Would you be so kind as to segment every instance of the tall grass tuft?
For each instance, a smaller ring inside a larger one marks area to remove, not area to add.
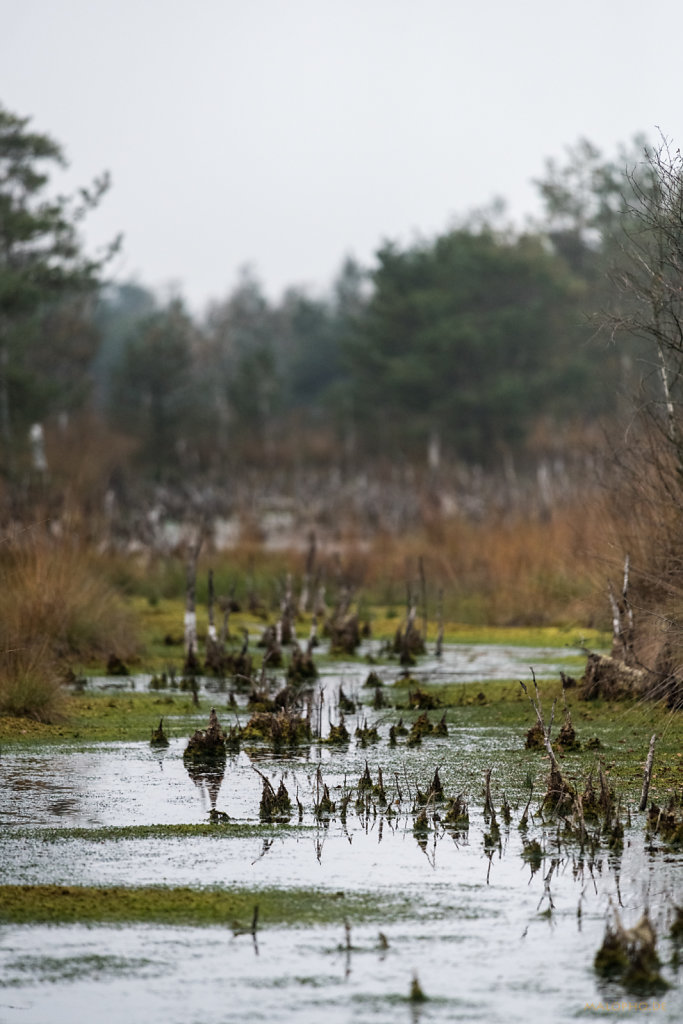
[[[44,721],[53,721],[59,717],[63,703],[63,691],[60,681],[68,664],[82,664],[105,658],[112,653],[123,659],[133,657],[138,644],[134,622],[114,591],[97,572],[87,553],[77,546],[24,532],[20,537],[6,540],[0,551],[0,713],[31,717]]]
[[[0,653],[0,713],[10,716],[31,718],[43,722],[53,722],[61,719],[64,705],[64,689],[58,665],[46,645],[29,645],[19,649],[3,649]]]

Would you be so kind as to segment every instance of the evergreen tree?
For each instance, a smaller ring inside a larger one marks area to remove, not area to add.
[[[113,376],[111,395],[111,417],[115,426],[137,439],[139,443],[138,455],[143,467],[158,480],[171,480],[184,468],[197,469],[195,416],[200,408],[200,397],[195,371],[197,364],[195,347],[196,329],[179,300],[173,300],[168,307],[153,314],[136,326],[124,346],[122,358]]]
[[[84,254],[77,227],[85,214],[97,204],[110,183],[106,175],[95,181],[90,189],[82,189],[76,198],[48,196],[49,172],[64,165],[62,147],[48,135],[29,130],[29,118],[18,117],[0,105],[0,437],[3,446],[2,467],[7,474],[16,462],[16,451],[26,435],[28,424],[83,398],[83,375],[96,346],[95,335],[84,323],[83,297],[93,292],[104,262],[112,249],[99,259],[90,259]]]
[[[346,347],[358,419],[371,450],[395,456],[423,451],[429,438],[438,435],[454,455],[490,464],[505,450],[521,446],[533,422],[544,413],[558,418],[571,413],[572,400],[586,408],[593,386],[590,364],[577,340],[577,302],[583,285],[538,237],[502,235],[485,226],[476,231],[462,228],[405,250],[388,244],[377,254],[378,265],[372,277],[373,294]]]

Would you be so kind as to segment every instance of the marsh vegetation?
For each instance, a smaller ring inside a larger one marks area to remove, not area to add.
[[[183,629],[165,649],[166,671],[126,677],[87,674],[68,698],[66,720],[22,731],[23,719],[5,719],[1,776],[21,800],[3,814],[2,918],[11,936],[4,965],[12,987],[42,1007],[49,991],[60,1001],[95,994],[104,977],[125,976],[153,1020],[157,1011],[172,1020],[177,980],[154,1009],[146,1003],[145,985],[170,969],[194,995],[215,968],[216,943],[232,966],[205,1005],[206,1020],[219,1020],[227,997],[248,1012],[255,984],[272,1019],[284,1019],[300,1005],[302,976],[334,1014],[351,998],[381,1020],[394,1016],[397,1003],[427,1008],[436,1019],[452,1019],[461,998],[449,981],[456,963],[467,966],[467,1019],[521,1019],[552,994],[559,1019],[632,989],[630,973],[601,967],[615,932],[604,934],[614,900],[628,929],[646,909],[657,941],[657,980],[637,991],[666,1002],[665,985],[675,986],[676,869],[683,854],[673,822],[683,820],[678,714],[644,698],[584,700],[574,680],[585,661],[580,630],[547,631],[545,648],[521,645],[454,643],[448,632],[438,658],[429,628],[424,651],[408,669],[394,650],[396,619],[386,619],[387,633],[361,640],[354,656],[334,656],[324,637],[315,648],[316,675],[293,684],[286,672],[295,638],[283,647],[283,664],[271,670],[260,642],[264,623],[234,610],[235,650],[243,650],[242,624],[251,621],[252,674],[182,676]],[[501,953],[523,937],[524,953],[500,976],[500,996],[485,992],[491,970],[474,966],[483,937]],[[658,742],[648,811],[637,810],[649,737],[656,731]],[[71,949],[69,962],[44,951],[42,927],[62,928]],[[546,943],[552,943],[555,972],[533,983],[528,971]],[[182,602],[147,606],[146,622],[182,621]],[[102,964],[82,954],[79,927],[96,925]],[[27,934],[33,935],[33,968],[19,971],[17,953]],[[159,959],[160,926],[166,929],[178,953]],[[120,954],[112,923],[130,935],[125,966]],[[143,934],[152,939],[155,956],[133,954]],[[192,972],[183,967],[189,947],[202,952]],[[527,744],[527,733],[542,720],[541,745]],[[498,682],[480,671],[498,662]],[[534,707],[518,681],[524,676]],[[295,932],[283,945],[282,929]],[[159,744],[160,715],[166,744]],[[333,740],[344,724],[344,742]]]

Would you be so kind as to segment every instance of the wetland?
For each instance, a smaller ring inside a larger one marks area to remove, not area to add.
[[[283,688],[285,669],[273,670],[259,695],[234,679],[197,676],[191,685],[175,674],[84,675],[73,685],[66,718],[52,726],[1,720],[0,775],[5,798],[0,815],[0,1018],[9,1022],[66,1022],[106,1003],[106,1021],[197,1022],[284,1020],[453,1021],[570,1020],[612,1012],[630,1003],[669,1021],[680,1019],[679,941],[676,931],[683,854],[675,834],[665,836],[638,806],[650,735],[658,734],[649,803],[680,818],[683,772],[679,716],[654,702],[582,700],[575,680],[586,657],[578,634],[531,645],[522,633],[498,643],[450,639],[436,658],[432,643],[408,670],[376,640],[363,640],[355,657],[331,657],[324,642],[316,651],[317,677],[300,683],[289,711],[264,711],[259,703]],[[557,812],[547,798],[550,761],[546,750],[526,746],[535,713],[518,680],[531,684],[533,670],[546,720],[556,701],[553,745],[568,710],[578,745],[557,752],[563,778],[586,798],[586,786],[612,795],[608,814],[599,809],[579,827],[572,811]],[[595,958],[614,912],[628,929],[646,912],[657,935],[658,979],[634,991],[618,976],[596,972]],[[218,758],[187,759],[188,740],[208,727],[212,709],[227,740]],[[279,714],[305,720],[309,729],[284,743],[249,726],[258,717]],[[274,810],[265,799],[269,793],[287,796]],[[342,743],[330,742],[341,722],[348,734]],[[164,745],[149,742],[161,724]]]

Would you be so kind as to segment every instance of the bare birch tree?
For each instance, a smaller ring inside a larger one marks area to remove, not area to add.
[[[679,149],[674,150],[670,141],[663,137],[658,148],[645,148],[643,162],[627,172],[621,267],[612,275],[623,300],[622,309],[605,317],[614,334],[623,333],[642,339],[649,348],[649,364],[658,384],[647,391],[647,409],[679,465],[683,467],[683,440],[681,436],[680,405],[683,398],[683,158]]]

